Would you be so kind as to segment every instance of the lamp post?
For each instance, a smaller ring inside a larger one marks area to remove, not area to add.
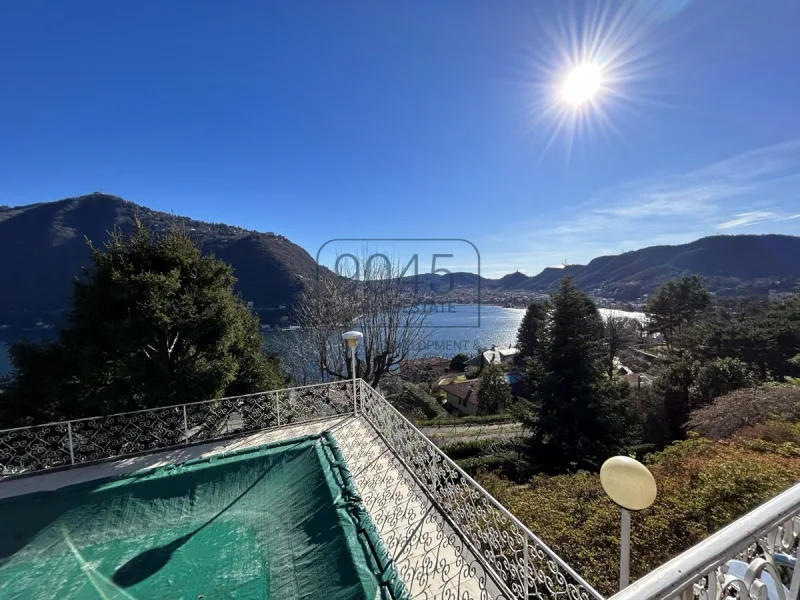
[[[349,331],[342,334],[342,338],[346,341],[351,353],[351,367],[353,387],[354,414],[356,414],[358,405],[357,402],[357,388],[356,365],[356,349],[359,341],[364,335],[358,331]]]
[[[600,478],[603,489],[607,494],[621,509],[620,585],[620,590],[626,588],[629,583],[630,541],[630,511],[641,511],[651,506],[656,497],[657,489],[656,483],[650,471],[642,464],[634,459],[624,456],[616,456],[605,461],[600,470]]]

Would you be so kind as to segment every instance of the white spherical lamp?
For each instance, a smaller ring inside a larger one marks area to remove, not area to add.
[[[651,506],[656,498],[657,490],[656,482],[648,469],[642,464],[634,459],[624,456],[616,456],[605,461],[600,470],[600,478],[603,489],[607,494],[621,509],[620,564],[620,591],[629,585],[630,547],[630,511],[638,511],[643,510]]]
[[[609,459],[601,466],[600,478],[603,489],[616,504],[625,509],[632,511],[638,511],[643,510],[651,506],[657,496],[657,488],[656,483],[651,473],[644,465],[632,458],[624,456],[617,456]]]

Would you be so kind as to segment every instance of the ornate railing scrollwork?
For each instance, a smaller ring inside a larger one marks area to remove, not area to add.
[[[258,431],[274,427],[352,413],[355,409],[354,386],[352,380],[347,380],[213,400],[19,428],[0,430],[0,477],[90,462],[220,439],[234,435]]]
[[[337,438],[352,466],[360,465],[356,478],[363,501],[410,594],[413,598],[552,600],[602,600],[601,596],[541,541],[365,382],[348,380],[126,413],[0,430],[0,476],[15,475],[222,439],[231,436],[351,414],[365,418],[336,420],[353,425]],[[797,600],[800,595],[800,569],[795,569],[800,533],[800,483],[630,585],[609,600]]]
[[[795,568],[800,536],[800,484],[797,484],[638,580],[609,600],[797,600],[800,590],[800,569]]]
[[[461,556],[476,555],[495,585],[486,584],[487,594],[491,597],[515,598],[522,599],[595,600],[603,598],[583,580],[551,550],[440,450],[369,385],[361,381],[363,415],[384,440],[386,444],[414,477],[429,499],[438,506],[450,525],[461,536]]]
[[[0,475],[20,473],[38,470],[44,468],[63,466],[71,464],[69,425],[65,422],[10,429],[0,432]]]

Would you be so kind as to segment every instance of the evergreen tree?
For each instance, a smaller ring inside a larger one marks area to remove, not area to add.
[[[471,358],[467,354],[463,353],[458,353],[452,357],[450,361],[449,370],[462,372],[466,369],[465,363]]]
[[[676,335],[680,334],[686,325],[692,325],[710,303],[710,295],[697,276],[693,275],[669,281],[659,287],[649,298],[644,309],[649,319],[649,330],[654,333],[661,333],[670,348]]]
[[[158,238],[137,222],[130,236],[115,231],[104,251],[89,245],[93,264],[74,285],[71,308],[57,341],[40,344],[22,343],[11,347],[12,376],[2,402],[0,416],[4,424],[89,416],[190,402],[275,388],[283,384],[278,361],[263,354],[259,322],[233,290],[235,279],[229,265],[211,256],[206,256],[186,234],[174,230]]]
[[[653,405],[645,412],[644,419],[650,421],[650,430],[654,432],[648,440],[659,447],[663,447],[675,440],[683,439],[685,434],[683,427],[691,409],[691,399],[690,390],[693,383],[693,374],[694,364],[689,356],[681,355],[673,355],[661,369],[653,384],[652,391],[654,399]]]
[[[536,355],[541,345],[541,337],[544,333],[544,327],[546,322],[548,306],[546,302],[537,301],[530,304],[520,324],[517,334],[516,346],[519,350],[519,359],[531,358]]]
[[[751,366],[761,380],[773,379],[782,380],[785,376],[800,376],[800,366],[790,361],[800,350],[800,296],[795,296],[787,300],[774,302],[763,308],[739,313],[733,318],[720,317],[697,324],[682,336],[681,347],[687,350],[698,360],[705,362],[718,358],[735,358]]]
[[[716,358],[706,363],[696,362],[694,366],[692,376],[693,382],[689,390],[692,410],[713,401],[717,397],[727,394],[737,389],[757,387],[757,379],[747,364],[735,358]]]
[[[606,343],[607,365],[608,378],[612,378],[614,373],[614,358],[618,356],[619,352],[631,344],[636,338],[639,328],[639,323],[634,319],[612,314],[605,319],[604,327]]]
[[[627,383],[609,379],[605,373],[604,326],[596,307],[586,294],[576,289],[569,278],[563,278],[559,292],[553,295],[550,321],[542,338],[541,348],[528,373],[534,409],[524,420],[531,433],[529,461],[534,469],[550,472],[560,472],[581,469],[598,469],[604,460],[626,449],[635,421],[627,396]]]
[[[478,410],[479,415],[497,414],[511,405],[513,398],[509,385],[505,379],[505,374],[501,366],[496,364],[492,364],[487,366],[482,372],[480,378],[480,385],[477,396]]]

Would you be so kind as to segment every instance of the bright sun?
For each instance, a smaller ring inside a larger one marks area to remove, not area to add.
[[[577,106],[591,99],[598,90],[601,83],[601,73],[600,68],[590,62],[576,67],[569,73],[561,89],[561,96],[567,103]]]

